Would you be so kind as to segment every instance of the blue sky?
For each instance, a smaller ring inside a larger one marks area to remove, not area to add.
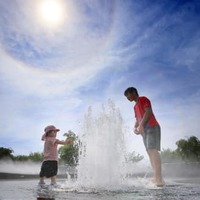
[[[200,18],[199,14],[200,8],[200,2],[196,0],[184,1],[160,0],[69,0],[65,1],[59,0],[63,12],[62,19],[55,24],[42,20],[42,14],[38,12],[41,0],[30,1],[18,0],[0,0],[0,97],[1,102],[0,111],[0,126],[1,130],[0,139],[0,146],[13,149],[16,155],[42,151],[43,145],[40,140],[44,127],[49,124],[54,124],[61,129],[60,140],[64,132],[71,130],[81,135],[81,124],[89,106],[92,106],[93,110],[97,110],[111,98],[115,103],[116,107],[120,109],[126,129],[124,137],[128,151],[135,151],[145,156],[145,151],[140,137],[133,134],[132,129],[134,121],[133,110],[134,103],[129,103],[123,95],[124,90],[131,85],[138,88],[139,94],[148,97],[152,102],[154,112],[162,127],[162,148],[175,149],[177,140],[194,135],[200,138],[199,126],[200,112],[200,83],[199,79],[200,73],[199,63],[200,59]]]

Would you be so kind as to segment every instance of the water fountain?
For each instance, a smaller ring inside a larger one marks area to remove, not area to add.
[[[102,109],[99,114],[94,116],[91,106],[88,110],[88,112],[85,116],[83,125],[83,129],[82,146],[80,156],[78,171],[78,184],[88,188],[105,189],[114,189],[121,188],[125,179],[125,149],[123,127],[123,121],[119,109],[116,108],[113,102],[110,99],[106,105],[102,105]]]

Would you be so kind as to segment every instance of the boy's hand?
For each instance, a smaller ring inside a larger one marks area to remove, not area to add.
[[[142,134],[140,135],[144,134],[144,127],[141,125],[139,125],[138,130],[139,134]]]
[[[138,135],[140,134],[138,130],[138,128],[134,128],[134,132],[137,136]]]
[[[139,134],[143,135],[144,133],[144,127],[142,126],[138,126],[140,127],[134,128],[134,133],[137,135],[141,135]]]

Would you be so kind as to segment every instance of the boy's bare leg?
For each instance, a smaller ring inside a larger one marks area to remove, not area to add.
[[[154,172],[153,181],[157,186],[163,186],[164,184],[164,179],[163,181],[161,170],[162,170],[161,167],[161,158],[159,152],[155,149],[148,149],[147,151],[149,156],[152,167]]]

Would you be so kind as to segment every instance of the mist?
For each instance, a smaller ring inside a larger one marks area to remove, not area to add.
[[[189,162],[187,163],[182,161],[182,162],[164,163],[162,165],[163,173],[164,177],[169,178],[199,178],[200,176],[200,163],[198,162]]]
[[[25,162],[19,161],[13,161],[9,159],[10,160],[6,159],[4,160],[0,160],[0,172],[3,173],[24,174],[39,174],[40,169],[41,165],[41,163],[38,163],[30,161],[23,161]]]

